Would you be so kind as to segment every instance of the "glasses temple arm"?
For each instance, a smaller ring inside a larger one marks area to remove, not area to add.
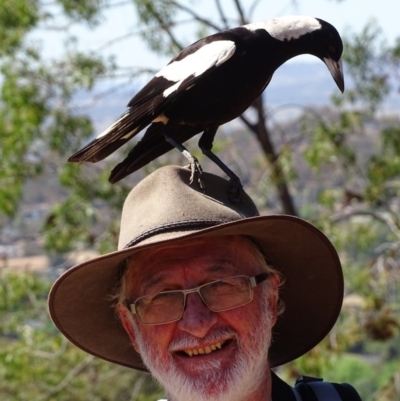
[[[250,278],[250,280],[252,287],[254,287],[256,286],[267,279],[269,275],[269,273],[262,273]]]

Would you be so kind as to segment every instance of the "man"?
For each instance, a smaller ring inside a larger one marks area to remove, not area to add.
[[[118,251],[79,264],[62,275],[53,286],[49,299],[49,310],[55,324],[68,339],[87,352],[115,363],[141,370],[147,370],[165,387],[169,401],[225,400],[249,401],[287,399],[279,394],[280,383],[271,374],[271,369],[301,356],[321,341],[333,326],[340,311],[343,294],[343,277],[338,255],[326,236],[306,221],[290,216],[276,215],[260,216],[252,200],[244,193],[241,203],[231,203],[228,198],[229,182],[219,177],[204,173],[206,194],[194,184],[189,185],[190,171],[184,168],[169,166],[158,170],[146,178],[131,191],[123,208]]]

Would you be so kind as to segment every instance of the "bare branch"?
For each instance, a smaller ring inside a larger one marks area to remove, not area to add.
[[[132,31],[123,35],[115,37],[112,39],[104,43],[96,49],[99,51],[103,50],[108,47],[111,46],[116,43],[127,39],[133,36],[137,35],[141,33],[141,31]]]
[[[78,375],[82,369],[83,370],[88,364],[90,364],[95,357],[91,355],[88,355],[80,364],[76,366],[71,370],[68,373],[62,381],[47,392],[41,397],[37,398],[36,401],[46,400],[51,398],[51,396],[57,393],[66,387],[74,377]]]
[[[242,115],[240,117],[244,123],[248,126],[251,131],[256,137],[259,142],[266,157],[272,168],[271,179],[277,188],[278,194],[284,213],[296,216],[298,215],[283,172],[279,161],[279,157],[274,148],[273,144],[270,139],[269,133],[266,125],[262,95],[253,102],[252,107],[256,110],[258,118],[257,124],[252,124]]]
[[[215,0],[216,6],[221,19],[224,25],[225,29],[228,29],[229,27],[229,25],[225,14],[222,7],[221,2],[220,0]]]
[[[211,21],[202,17],[191,9],[179,3],[174,0],[172,0],[171,3],[176,6],[180,10],[185,12],[192,16],[196,21],[200,22],[213,29],[217,31],[221,31],[223,29],[222,28],[216,25]]]
[[[145,377],[144,376],[140,376],[135,382],[135,384],[132,390],[131,397],[131,401],[133,401],[137,400],[138,396],[145,381]]]
[[[252,124],[243,114],[239,117],[251,131],[255,132],[257,128],[258,127],[254,124]]]
[[[334,223],[349,219],[355,216],[369,216],[378,221],[387,225],[390,230],[394,234],[400,239],[400,229],[392,218],[386,213],[381,213],[375,212],[368,210],[361,210],[353,208],[346,208],[346,210],[331,217],[331,219]]]
[[[162,30],[168,35],[171,41],[175,47],[181,50],[183,50],[184,46],[176,39],[171,29],[172,24],[167,24],[165,23],[163,18],[154,10],[153,9],[153,14]]]
[[[240,19],[240,21],[241,25],[245,25],[247,23],[242,6],[240,2],[240,0],[234,0],[235,5],[239,15]]]

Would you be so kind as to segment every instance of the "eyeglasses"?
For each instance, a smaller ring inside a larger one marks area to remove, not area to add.
[[[140,297],[133,303],[128,305],[132,313],[137,315],[141,323],[145,325],[159,325],[177,321],[182,317],[185,309],[187,294],[197,292],[204,303],[210,309],[215,312],[222,312],[242,306],[252,301],[253,297],[253,288],[267,279],[269,273],[264,273],[251,277],[240,275],[226,278],[201,285],[192,289],[182,290],[166,291]]]

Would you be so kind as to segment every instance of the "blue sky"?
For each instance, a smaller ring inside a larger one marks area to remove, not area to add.
[[[364,0],[346,0],[339,2],[332,0],[321,0],[273,1],[261,0],[251,20],[256,21],[272,18],[279,15],[296,14],[310,15],[324,19],[331,23],[342,33],[350,29],[356,32],[360,31],[370,19],[375,18],[386,36],[391,40],[400,35],[400,26],[399,22],[400,10],[400,0],[382,0],[378,1]],[[137,39],[131,38],[125,41],[117,42],[112,47],[123,65],[156,65],[161,68],[168,60],[150,54],[143,43]],[[109,32],[118,32],[122,35],[134,27],[135,16],[131,10],[124,7],[113,11],[113,15],[105,26],[96,35],[98,40],[106,38]],[[214,5],[214,1],[197,1],[193,4],[201,4],[196,7],[206,18],[217,14]],[[228,14],[235,16],[231,5],[234,1],[226,0],[221,2],[227,5],[225,8]],[[182,37],[186,36],[185,28],[181,28]],[[311,56],[304,56],[302,60],[311,59]],[[244,4],[253,3],[247,0]],[[110,23],[110,28],[106,27]]]
[[[324,19],[333,24],[341,34],[350,29],[355,32],[360,31],[368,21],[374,18],[382,28],[385,35],[392,42],[400,33],[400,26],[399,22],[400,10],[400,0],[382,0],[378,1],[366,0],[302,0],[276,1],[260,0],[251,21],[259,21],[282,15],[299,14],[314,16]],[[140,38],[132,36],[110,43],[105,48],[101,46],[115,38],[125,36],[130,32],[138,30],[140,26],[131,5],[126,5],[108,10],[104,17],[104,22],[96,29],[92,31],[79,27],[72,27],[69,32],[79,37],[82,49],[96,50],[101,48],[108,54],[114,54],[120,64],[129,67],[135,66],[150,67],[157,69],[161,68],[170,60],[150,52]],[[181,3],[190,6],[194,6],[197,11],[207,19],[217,15],[214,0],[182,0]],[[60,40],[62,33],[53,32],[50,36],[45,31],[45,35],[39,35],[44,42],[49,54],[57,54],[57,48],[61,52]],[[195,39],[188,25],[183,25],[179,32],[179,37],[184,43],[189,44]],[[233,9],[233,0],[222,0],[226,13],[232,17],[236,15]],[[310,56],[302,56],[301,61],[317,61]],[[254,0],[242,0],[243,4],[252,4]],[[301,60],[297,57],[296,62]]]

